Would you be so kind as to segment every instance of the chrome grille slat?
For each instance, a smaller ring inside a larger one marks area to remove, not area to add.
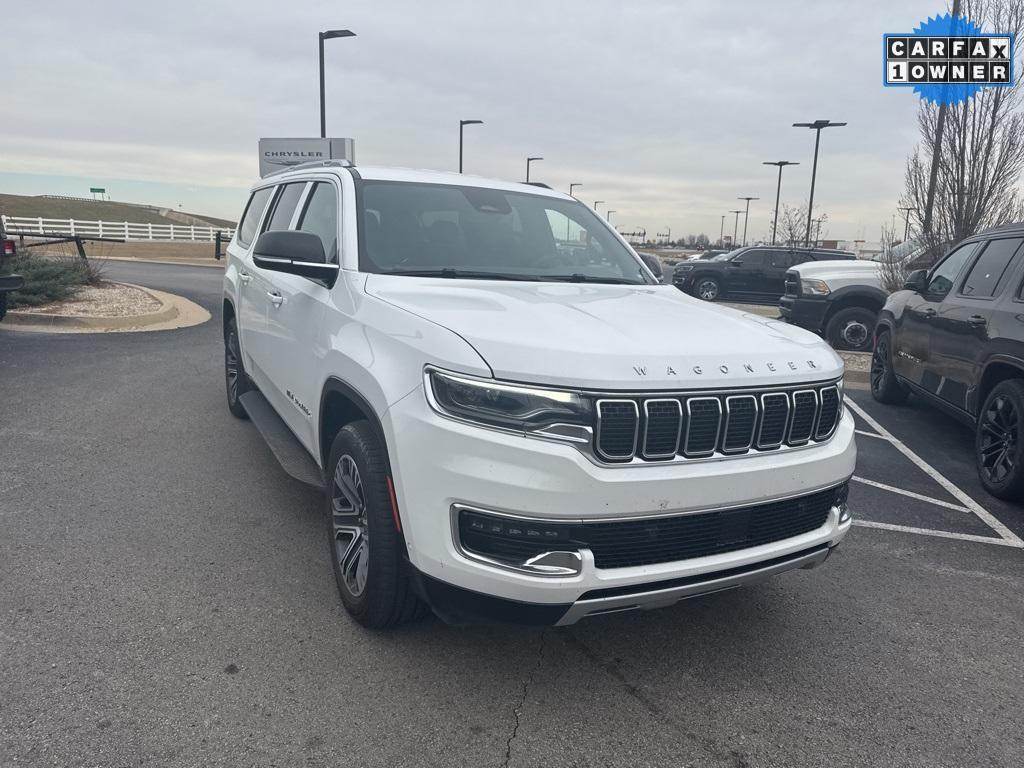
[[[830,439],[838,427],[842,414],[842,385],[823,383],[800,389],[793,387],[776,390],[706,392],[652,395],[633,394],[595,399],[594,452],[599,459],[610,462],[661,461],[675,459],[704,459],[716,456],[735,456],[751,452],[801,446]]]

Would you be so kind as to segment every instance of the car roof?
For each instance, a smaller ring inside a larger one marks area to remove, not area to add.
[[[568,195],[537,184],[496,179],[456,172],[377,166],[357,166],[330,161],[319,163],[308,163],[283,171],[268,175],[253,185],[253,189],[283,182],[298,176],[307,177],[318,174],[328,174],[337,175],[347,169],[361,179],[375,181],[390,181],[488,188],[556,198],[564,200],[576,200]]]
[[[963,240],[968,240],[987,237],[994,235],[1011,234],[1019,234],[1024,235],[1024,222],[1013,223],[1005,224],[990,228]]]

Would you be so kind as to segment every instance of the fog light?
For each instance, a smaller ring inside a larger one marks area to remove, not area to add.
[[[567,576],[579,574],[582,569],[582,559],[578,551],[579,547],[572,539],[572,525],[535,521],[489,514],[476,510],[458,509],[457,534],[460,548],[468,557],[533,575],[546,576]]]
[[[843,524],[851,520],[851,514],[849,508],[847,504],[844,503],[838,506],[839,516],[838,520],[839,524]]]

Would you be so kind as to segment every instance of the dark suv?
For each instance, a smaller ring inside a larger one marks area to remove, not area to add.
[[[815,248],[790,248],[775,246],[753,246],[737,249],[710,259],[678,264],[673,274],[673,284],[682,291],[707,301],[714,301],[724,297],[778,300],[784,292],[786,271],[793,266],[809,261],[853,259],[855,255],[847,251]]]
[[[930,270],[912,272],[904,289],[890,296],[881,313],[875,330],[870,389],[875,399],[884,403],[902,403],[911,391],[975,428],[975,455],[981,482],[990,493],[1004,499],[1020,499],[1024,491],[1024,348],[1024,223],[996,228],[961,242]]]

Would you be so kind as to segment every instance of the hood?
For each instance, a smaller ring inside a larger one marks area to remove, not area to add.
[[[671,389],[776,385],[841,376],[843,361],[815,335],[777,321],[692,299],[670,285],[635,286],[438,279],[371,274],[365,285],[367,294],[450,329],[472,345],[499,379],[592,389]]]
[[[798,273],[801,278],[827,280],[831,278],[853,278],[864,277],[869,278],[877,276],[880,272],[880,263],[864,260],[827,260],[807,262],[794,267],[790,270]]]

